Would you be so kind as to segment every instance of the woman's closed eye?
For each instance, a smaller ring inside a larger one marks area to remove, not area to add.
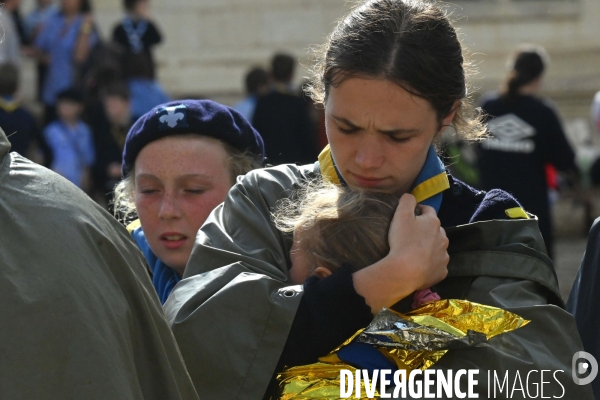
[[[347,128],[338,126],[338,130],[342,133],[347,134],[351,134],[356,132],[360,129],[356,127]]]
[[[405,136],[401,137],[390,136],[390,138],[393,142],[398,143],[404,143],[410,140],[411,138],[410,136],[408,137]]]
[[[201,194],[205,192],[206,190],[207,189],[191,188],[189,189],[184,189],[184,192],[192,194]]]

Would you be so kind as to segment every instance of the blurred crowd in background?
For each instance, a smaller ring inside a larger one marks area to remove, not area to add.
[[[5,37],[0,45],[0,126],[7,134],[15,151],[59,173],[77,185],[103,206],[108,207],[114,185],[121,179],[121,152],[127,132],[137,118],[156,106],[171,99],[157,80],[153,48],[163,41],[159,21],[151,18],[149,0],[124,0],[122,17],[108,34],[101,34],[94,20],[94,12],[88,0],[37,0],[35,9],[25,15],[20,12],[20,0],[6,0],[0,18]],[[506,117],[499,129],[498,121],[511,110],[500,110],[494,99],[497,94],[487,94],[480,97],[479,104],[491,116],[499,118],[489,120],[490,125],[498,127],[488,140],[475,144],[455,141],[450,129],[445,134],[441,146],[450,169],[455,176],[478,188],[499,187],[513,193],[527,209],[540,217],[540,226],[552,255],[552,230],[550,206],[560,190],[600,185],[600,160],[593,161],[583,169],[575,163],[575,155],[561,125],[560,110],[544,101],[549,110],[541,111],[531,104],[524,113],[540,120],[540,126],[524,117]],[[298,56],[282,51],[260,65],[251,67],[244,77],[246,97],[232,106],[249,120],[263,137],[269,164],[314,162],[327,143],[323,109],[315,106],[303,90],[305,85],[293,86]],[[515,89],[521,94],[535,98],[541,86],[547,58],[543,49],[534,48],[526,54],[537,54],[539,58],[513,60],[514,67],[506,81],[505,94]],[[19,94],[20,64],[26,56],[37,62],[37,106],[22,103]],[[590,101],[592,127],[600,133],[600,92]]]
[[[156,68],[152,48],[162,42],[160,28],[150,19],[149,0],[123,0],[124,17],[115,25],[110,37],[102,37],[94,22],[93,11],[88,0],[62,0],[56,4],[50,0],[39,0],[35,9],[23,17],[19,10],[20,0],[9,0],[4,3],[1,23],[5,28],[5,39],[0,45],[0,124],[9,136],[13,150],[50,168],[69,179],[100,203],[107,207],[113,187],[121,178],[121,153],[128,130],[139,117],[154,107],[171,100],[156,79]],[[252,68],[245,80],[248,97],[234,107],[258,127],[265,140],[273,164],[315,161],[320,149],[326,144],[322,110],[317,110],[292,82],[297,62],[292,55],[278,54],[273,57],[271,69]],[[41,115],[33,115],[19,97],[19,66],[23,57],[33,57],[37,63],[37,99],[43,106]]]
[[[57,4],[49,0],[39,0],[35,9],[23,17],[19,10],[20,0],[5,1],[1,22],[5,32],[4,40],[0,45],[0,97],[0,125],[9,135],[14,150],[60,173],[106,206],[107,195],[121,176],[120,168],[122,147],[129,128],[137,118],[155,106],[171,100],[155,79],[155,64],[151,49],[162,41],[159,29],[149,18],[149,2],[145,0],[124,0],[124,17],[114,27],[109,38],[102,37],[94,22],[93,12],[88,0],[62,0]],[[19,95],[19,74],[22,57],[32,57],[37,63],[37,99],[43,111],[34,116],[21,101]]]

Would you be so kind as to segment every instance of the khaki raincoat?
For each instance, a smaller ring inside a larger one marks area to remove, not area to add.
[[[0,399],[115,400],[154,399],[198,399],[149,278],[144,259],[123,226],[66,179],[9,151],[10,145],[5,134],[0,131]]]

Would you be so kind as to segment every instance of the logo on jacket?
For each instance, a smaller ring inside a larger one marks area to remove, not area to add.
[[[177,105],[175,106],[163,107],[158,109],[156,113],[160,115],[159,120],[160,123],[159,128],[161,130],[169,129],[177,127],[180,128],[184,128],[188,127],[187,116],[187,109],[185,105]]]
[[[535,128],[514,114],[509,114],[493,119],[488,123],[488,129],[493,136],[483,142],[482,147],[487,150],[493,150],[518,153],[532,153],[535,149],[535,144],[531,137],[535,136],[536,132]]]

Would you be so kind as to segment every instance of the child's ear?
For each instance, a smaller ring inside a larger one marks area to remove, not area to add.
[[[328,268],[322,267],[317,267],[315,270],[314,274],[320,278],[321,279],[323,279],[330,276],[333,273]]]

